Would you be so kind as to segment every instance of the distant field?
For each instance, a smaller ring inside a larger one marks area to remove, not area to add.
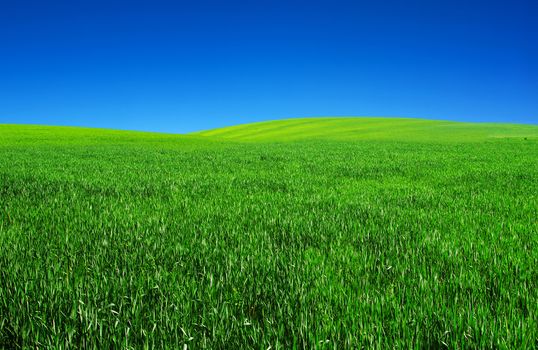
[[[538,126],[519,124],[483,123],[463,123],[459,122],[404,118],[341,118],[307,118],[262,122],[234,126],[194,133],[200,135],[247,141],[277,141],[316,140],[335,140],[346,141],[369,140],[383,140],[421,142],[435,141],[458,142],[473,142],[482,141],[490,138],[527,137],[538,138]]]
[[[276,349],[411,348],[538,348],[538,126],[501,124],[475,124],[409,119],[352,118],[312,118],[250,124],[181,135],[60,127],[0,125],[0,348],[185,348]]]

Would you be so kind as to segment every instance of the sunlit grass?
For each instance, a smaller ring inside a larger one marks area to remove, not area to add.
[[[390,140],[418,142],[474,142],[481,141],[494,137],[504,138],[509,137],[537,137],[537,127],[531,125],[491,123],[465,123],[457,122],[406,118],[332,117],[323,118],[307,118],[272,121],[240,125],[199,132],[195,134],[247,141],[269,141],[320,140],[339,140],[346,141],[369,140]]]
[[[538,127],[529,126],[394,120],[324,119],[256,124],[186,136],[93,129],[0,125],[0,348],[162,348],[287,348],[536,348],[538,344]]]

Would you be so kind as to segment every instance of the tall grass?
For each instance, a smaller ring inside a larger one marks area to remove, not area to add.
[[[277,349],[282,348],[538,348],[538,139],[531,137],[503,137],[434,141],[421,139],[317,140],[248,142],[226,141],[210,138],[82,129],[0,126],[0,348],[231,348]]]

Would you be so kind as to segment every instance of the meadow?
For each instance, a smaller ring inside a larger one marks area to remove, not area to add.
[[[126,348],[227,348],[231,349],[462,348],[538,348],[538,125],[478,124],[411,119],[321,118],[258,123],[182,135],[61,127],[0,125],[0,348]]]

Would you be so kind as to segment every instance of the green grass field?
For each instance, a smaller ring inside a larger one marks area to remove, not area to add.
[[[538,348],[538,126],[499,124],[474,124],[412,119],[322,118],[259,123],[181,135],[60,127],[0,125],[0,348],[227,348],[231,349],[456,348]]]

